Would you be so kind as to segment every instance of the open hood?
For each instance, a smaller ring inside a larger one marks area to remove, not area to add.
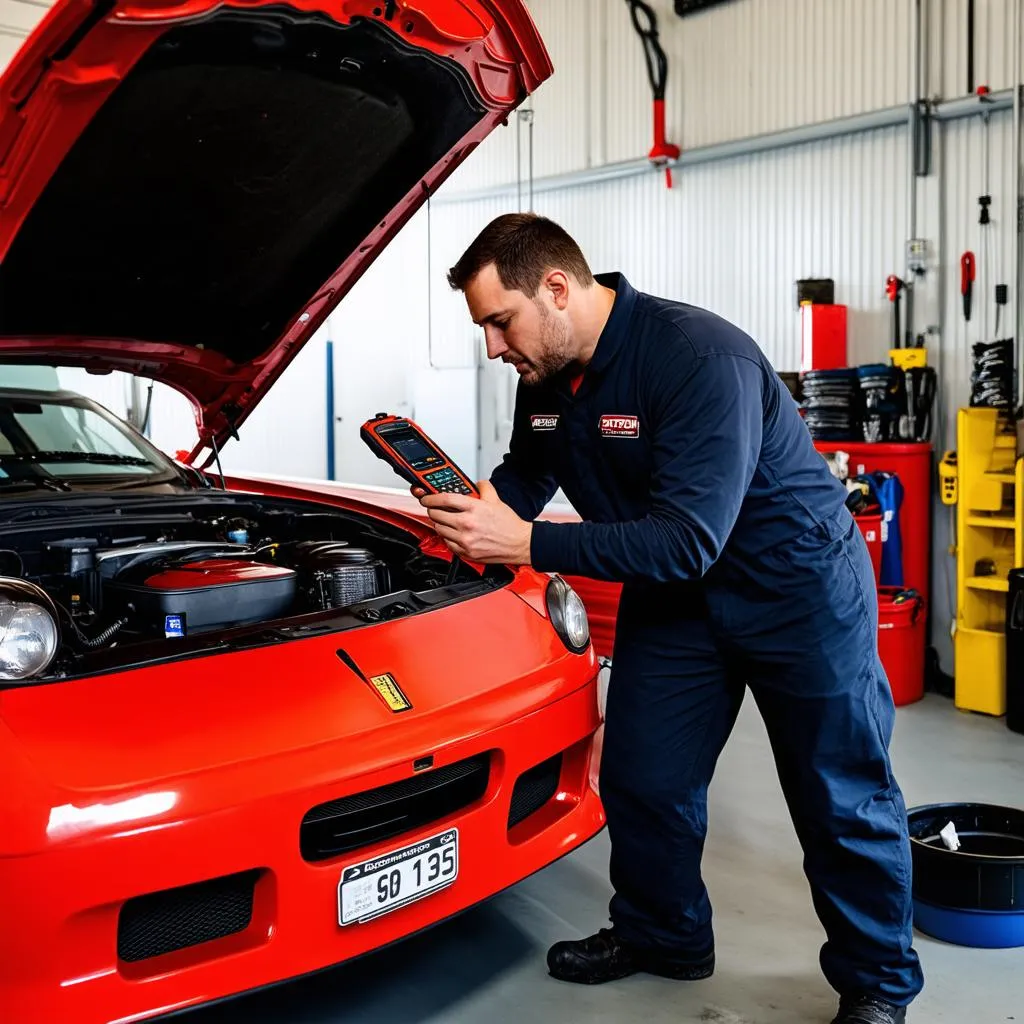
[[[493,128],[551,73],[551,64],[522,0],[295,0],[288,4],[249,0],[59,0],[0,80],[0,363],[18,361],[124,370],[168,383],[192,398],[201,439],[193,456],[231,434],[394,234]]]

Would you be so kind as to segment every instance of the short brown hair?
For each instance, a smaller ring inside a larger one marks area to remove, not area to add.
[[[500,215],[483,229],[448,274],[448,280],[453,290],[464,290],[471,280],[488,264],[493,263],[504,287],[510,290],[519,290],[531,298],[536,294],[545,273],[552,268],[569,272],[584,286],[590,286],[594,280],[590,267],[578,245],[565,230],[551,220],[532,213]]]

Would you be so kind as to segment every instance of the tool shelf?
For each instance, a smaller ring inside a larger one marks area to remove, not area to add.
[[[1024,461],[1017,458],[1015,428],[1009,417],[999,409],[961,408],[958,414],[957,458],[958,488],[957,519],[957,611],[955,641],[955,703],[960,709],[1000,716],[1006,713],[1006,685],[1005,624],[1010,570],[1024,565],[1024,515]]]

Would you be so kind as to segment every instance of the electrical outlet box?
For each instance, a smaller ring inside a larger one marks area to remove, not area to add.
[[[927,271],[928,243],[923,239],[912,239],[907,242],[906,253],[907,267],[913,273],[921,275]]]

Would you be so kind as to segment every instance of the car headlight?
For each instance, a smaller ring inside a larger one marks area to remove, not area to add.
[[[40,588],[24,580],[0,577],[0,681],[11,682],[23,681],[43,672],[53,660],[59,644],[59,632],[56,607],[50,597]]]
[[[546,591],[546,603],[549,617],[555,630],[570,651],[583,654],[590,642],[589,622],[583,601],[571,586],[559,576],[552,576]]]

